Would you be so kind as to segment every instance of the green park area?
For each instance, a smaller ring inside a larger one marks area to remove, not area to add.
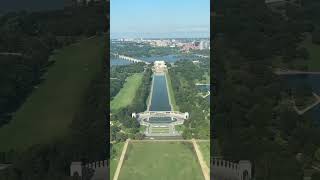
[[[206,162],[209,168],[210,166],[210,141],[198,141],[197,144],[199,145],[200,149],[201,153],[202,152],[204,159]]]
[[[110,154],[111,155],[110,158],[110,179],[114,179],[113,178],[115,172],[120,158],[124,144],[124,142],[120,142],[118,143],[114,143],[112,146],[112,150]]]
[[[308,67],[309,71],[320,71],[320,45],[319,45],[312,43],[312,40],[311,35],[308,35],[304,41],[303,40],[302,46],[306,48],[309,54],[309,57],[308,62],[309,60]]]
[[[119,92],[114,98],[111,102],[110,106],[111,108],[111,112],[115,112],[121,109],[122,108],[126,107],[131,104],[142,81],[143,75],[142,73],[137,73],[133,75],[128,77],[123,87]]]
[[[201,169],[191,143],[187,142],[131,142],[128,147],[126,157],[124,163],[120,172],[119,180],[165,180],[200,180],[204,179],[202,173]]]
[[[76,44],[64,48],[58,51],[51,58],[56,62],[53,66],[49,68],[43,78],[46,79],[39,85],[38,85],[20,108],[14,115],[10,123],[0,128],[0,151],[6,151],[12,149],[17,149],[26,148],[32,144],[48,143],[58,137],[62,137],[67,134],[68,128],[76,113],[81,107],[85,93],[88,88],[90,83],[95,77],[102,67],[103,49],[103,39],[96,37],[89,39],[83,40]]]

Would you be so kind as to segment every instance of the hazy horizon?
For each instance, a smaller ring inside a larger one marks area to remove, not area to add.
[[[182,1],[178,0],[139,0],[135,1],[127,0],[110,0],[110,34],[111,38],[210,38],[210,0],[186,0]]]

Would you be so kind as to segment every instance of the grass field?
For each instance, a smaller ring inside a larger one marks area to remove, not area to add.
[[[124,142],[121,142],[113,144],[113,148],[114,148],[116,153],[114,157],[111,159],[110,160],[110,179],[113,179],[114,174],[116,170],[118,163],[119,160],[121,155],[124,144]]]
[[[210,166],[210,141],[206,142],[197,142],[197,143],[199,146],[205,160],[209,168]]]
[[[173,142],[137,142],[129,144],[129,145],[124,163],[120,173],[119,180],[200,180],[204,179],[202,173],[200,166],[197,161],[197,158],[194,151],[191,143]]]
[[[320,45],[314,44],[312,42],[311,35],[308,35],[304,41],[303,40],[302,46],[306,48],[308,50],[309,54],[310,57],[308,61],[309,61],[309,65],[308,67],[309,71],[320,71]]]
[[[102,64],[101,61],[103,50],[103,38],[95,38],[84,40],[77,44],[69,46],[61,50],[51,58],[57,62],[49,70],[44,78],[46,79],[43,83],[39,85],[27,99],[20,109],[15,113],[13,118],[8,125],[3,126],[0,130],[0,151],[4,151],[12,149],[16,149],[25,148],[33,144],[46,143],[50,142],[58,137],[63,137],[68,131],[68,127],[72,120],[76,111],[80,108],[85,92],[88,87],[90,82],[101,68]]]
[[[142,81],[143,75],[142,73],[137,73],[127,78],[125,84],[124,84],[122,89],[119,92],[114,98],[111,102],[110,106],[111,112],[116,112],[122,108],[123,108],[131,104],[139,87],[140,86]]]
[[[166,74],[166,78],[168,85],[169,94],[172,106],[173,106],[173,110],[175,111],[179,111],[179,108],[176,103],[174,94],[171,82],[170,76],[167,72]]]

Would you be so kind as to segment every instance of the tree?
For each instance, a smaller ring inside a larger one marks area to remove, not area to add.
[[[140,140],[144,139],[145,135],[141,133],[137,133],[136,135],[135,133],[135,139]]]
[[[317,161],[320,161],[320,148],[318,148],[315,152],[314,156]]]
[[[320,44],[320,30],[315,30],[312,34],[312,42],[315,44]]]
[[[320,180],[320,172],[316,172],[312,174],[311,179],[312,180]]]

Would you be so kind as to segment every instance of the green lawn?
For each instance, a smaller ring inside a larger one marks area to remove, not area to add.
[[[114,98],[111,102],[110,106],[111,110],[111,112],[116,112],[122,108],[123,108],[131,104],[140,85],[141,85],[143,76],[143,73],[137,73],[133,75],[128,77],[123,87],[119,92]]]
[[[126,158],[120,173],[119,180],[204,180],[201,169],[191,143],[173,142],[135,142],[130,144],[127,150]]]
[[[173,90],[169,73],[166,73],[166,78],[168,85],[169,90],[169,94],[172,106],[173,106],[173,110],[175,111],[179,111],[179,109],[176,103],[174,94]]]
[[[209,168],[210,166],[210,141],[206,142],[197,142],[197,143],[199,146],[205,160]]]
[[[169,127],[152,127],[152,133],[169,133]]]
[[[320,71],[320,45],[313,44],[312,42],[311,35],[308,35],[304,41],[303,40],[302,46],[304,47],[308,50],[309,54],[310,57],[308,61],[309,61],[309,65],[308,67],[310,71]]]
[[[121,155],[124,144],[124,142],[121,142],[113,144],[113,148],[114,148],[116,153],[112,159],[110,159],[110,179],[113,179],[114,174],[116,170],[118,163],[119,160]],[[113,156],[112,153],[111,156]]]
[[[0,151],[4,151],[12,149],[16,149],[25,148],[31,145],[41,143],[48,143],[59,137],[63,137],[68,131],[68,127],[81,105],[83,98],[91,80],[95,77],[98,71],[101,70],[103,53],[103,38],[93,38],[84,40],[77,44],[69,46],[61,50],[51,58],[57,61],[48,71],[45,77],[46,80],[35,89],[22,106],[14,115],[12,121],[7,125],[0,128]]]

